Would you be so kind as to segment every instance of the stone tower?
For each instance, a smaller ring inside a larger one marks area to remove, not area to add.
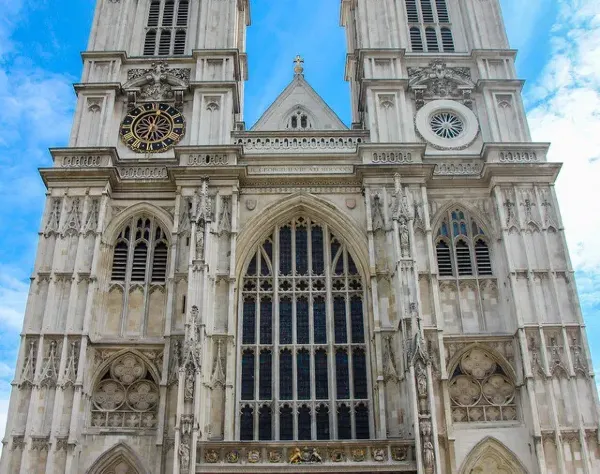
[[[593,473],[600,470],[598,401],[584,328],[553,185],[561,165],[546,162],[548,144],[531,142],[514,66],[515,51],[509,49],[497,0],[341,0],[341,20],[346,29],[353,121],[349,129],[305,80],[303,60],[297,57],[289,85],[250,130],[243,121],[243,86],[246,76],[245,31],[250,22],[249,0],[99,0],[81,80],[70,147],[51,150],[55,166],[40,171],[48,189],[0,466],[1,473],[171,474],[257,472],[410,472],[422,474]]]

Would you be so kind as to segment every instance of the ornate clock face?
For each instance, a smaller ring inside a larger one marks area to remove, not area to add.
[[[120,135],[123,142],[132,150],[139,153],[154,153],[163,152],[173,147],[181,140],[185,133],[185,121],[183,115],[175,108],[165,103],[147,103],[136,108],[129,113],[122,122],[120,129]]]

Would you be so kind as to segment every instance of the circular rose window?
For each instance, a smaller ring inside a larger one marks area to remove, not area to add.
[[[464,123],[457,115],[451,112],[440,112],[433,115],[430,120],[430,125],[433,132],[441,138],[452,139],[459,137],[464,132]]]
[[[479,126],[476,115],[468,108],[459,102],[448,100],[435,100],[425,104],[417,113],[415,119],[415,124],[419,135],[434,148],[451,150],[464,149],[470,146],[478,136]]]

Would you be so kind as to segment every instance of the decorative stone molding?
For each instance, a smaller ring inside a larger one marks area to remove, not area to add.
[[[483,157],[485,161],[489,163],[516,164],[530,164],[547,162],[546,155],[550,144],[542,143],[518,144],[513,145],[504,143],[485,143],[483,151]]]
[[[189,166],[224,166],[229,164],[229,156],[226,154],[190,154],[185,161],[185,164]]]
[[[355,168],[351,165],[298,165],[296,166],[249,166],[247,169],[249,175],[280,175],[329,174],[352,174]]]
[[[140,68],[128,70],[128,82],[123,85],[123,90],[126,92],[128,100],[128,108],[133,109],[136,105],[138,99],[149,101],[156,101],[175,100],[175,106],[180,109],[183,104],[183,92],[189,85],[191,69],[187,68],[170,68],[167,62],[153,62],[150,68],[144,69]]]
[[[427,100],[444,98],[447,99],[461,99],[463,103],[466,107],[471,107],[472,103],[471,94],[475,87],[474,83],[471,79],[470,69],[467,67],[448,67],[442,60],[434,60],[425,67],[408,67],[409,85],[409,89],[413,91],[415,95],[417,110],[421,108]]]
[[[308,135],[294,136],[293,134],[268,136],[262,135],[257,136],[256,132],[247,132],[237,138],[234,144],[242,146],[245,154],[268,153],[276,154],[289,153],[322,153],[323,151],[334,152],[355,152],[359,145],[368,141],[368,135],[362,135],[348,136],[347,134],[315,135]]]
[[[371,160],[371,163],[376,164],[390,164],[413,163],[413,158],[412,153],[408,152],[373,152]]]
[[[44,451],[48,451],[50,447],[50,441],[49,437],[45,436],[32,436],[31,441],[31,449],[34,450]]]
[[[93,168],[106,166],[110,161],[110,156],[94,155],[81,155],[79,156],[67,156],[59,157],[58,161],[61,167],[66,168]]]
[[[166,167],[158,166],[139,166],[137,167],[123,167],[117,168],[120,177],[124,180],[134,180],[138,179],[149,180],[163,180],[168,178],[168,171]]]
[[[25,448],[25,441],[24,436],[20,435],[22,436],[13,436],[12,441],[11,450],[19,449],[22,450]]]
[[[444,162],[436,164],[433,174],[437,176],[479,176],[483,168],[482,162]]]
[[[262,466],[270,466],[277,464],[283,466],[318,465],[324,467],[328,465],[338,465],[342,463],[352,463],[361,464],[361,469],[367,471],[371,468],[380,469],[382,465],[387,465],[408,468],[415,466],[413,441],[396,442],[375,440],[371,441],[364,440],[343,442],[327,441],[279,442],[257,443],[244,443],[243,448],[237,442],[198,443],[198,460],[200,464],[222,465],[225,469],[227,464],[252,464],[254,469],[258,469]]]

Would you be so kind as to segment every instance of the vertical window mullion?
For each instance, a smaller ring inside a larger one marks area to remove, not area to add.
[[[279,236],[277,231],[273,236],[273,247],[271,259],[273,284],[273,288],[272,292],[273,298],[273,316],[272,320],[274,325],[273,329],[272,370],[273,375],[272,380],[273,384],[272,391],[273,398],[272,421],[273,428],[272,439],[276,440],[280,439],[280,379],[280,339],[279,328],[280,306],[279,301],[280,297],[279,293],[278,268],[278,257],[279,251],[278,242]]]
[[[338,434],[337,425],[336,385],[335,369],[335,337],[333,323],[333,307],[332,284],[331,269],[332,265],[331,244],[331,237],[328,225],[323,225],[324,257],[324,267],[326,294],[325,293],[326,313],[327,350],[329,377],[329,383],[328,388],[330,411],[330,432],[332,439],[337,439]]]

